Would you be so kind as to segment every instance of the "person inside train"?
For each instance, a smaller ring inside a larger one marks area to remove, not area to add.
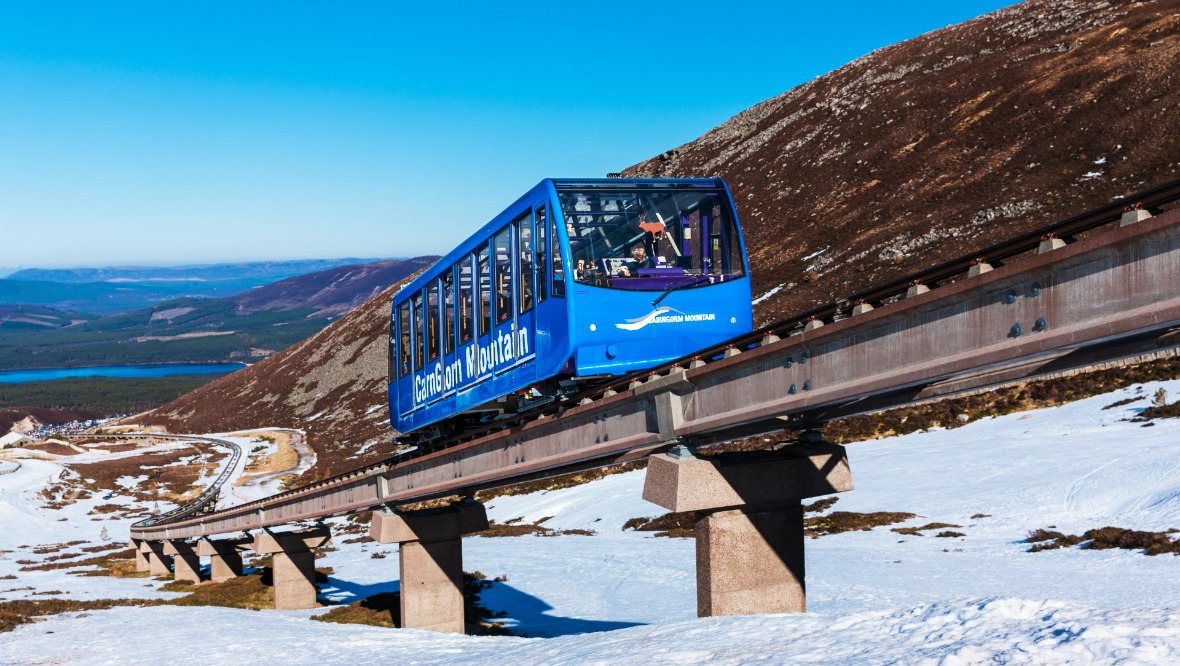
[[[631,256],[635,263],[635,268],[653,268],[655,264],[648,254],[645,244],[637,244],[631,250]]]

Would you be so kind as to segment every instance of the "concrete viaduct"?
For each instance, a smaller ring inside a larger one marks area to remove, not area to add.
[[[1143,207],[1107,206],[875,290],[764,329],[693,358],[637,375],[585,397],[575,406],[526,418],[436,450],[418,451],[231,509],[205,513],[196,505],[134,525],[130,534],[142,570],[197,582],[200,556],[210,556],[213,581],[242,574],[242,550],[273,555],[276,608],[314,607],[314,549],[330,539],[328,527],[296,528],[329,517],[373,510],[370,534],[378,543],[400,543],[401,616],[406,627],[463,632],[462,536],[487,528],[485,509],[469,498],[477,490],[648,457],[644,497],[670,511],[695,511],[699,616],[806,610],[802,499],[853,489],[852,476],[844,448],[820,440],[814,427],[827,420],[1167,350],[1180,346],[1180,208],[1153,216],[1148,210],[1180,198],[1180,180],[1140,194]],[[770,452],[699,455],[695,446],[788,429],[804,432],[800,440]],[[405,510],[406,504],[455,495],[467,498],[439,509]]]

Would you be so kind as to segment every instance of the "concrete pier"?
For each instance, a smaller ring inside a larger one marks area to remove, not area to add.
[[[738,453],[699,457],[679,447],[675,453],[650,456],[643,497],[673,512],[696,512],[696,544],[698,613],[699,617],[764,613],[805,612],[806,606],[803,517],[800,499],[852,490],[852,479],[843,447],[822,442],[795,444],[774,452]]]
[[[462,592],[462,535],[488,529],[488,522],[483,504],[468,500],[443,508],[409,512],[391,511],[374,512],[369,536],[381,543],[398,543],[400,555],[400,605],[402,626],[442,632],[463,633],[465,628],[464,603]]]
[[[253,542],[251,538],[228,539],[215,539],[203,538],[197,544],[198,555],[210,557],[210,579],[214,582],[221,582],[243,575],[243,564],[241,550],[250,546]]]
[[[137,572],[148,572],[150,567],[148,557],[142,549],[143,542],[132,538],[130,545],[133,551]]]
[[[251,549],[260,554],[269,554],[273,556],[273,584],[275,592],[275,608],[279,610],[297,610],[314,608],[316,604],[315,571],[315,556],[311,549],[325,546],[330,540],[330,532],[326,526],[306,531],[274,533],[264,530],[256,534]]]
[[[149,573],[153,576],[168,576],[171,572],[172,558],[164,552],[165,541],[145,541],[141,541],[140,551],[147,560]]]
[[[170,540],[164,542],[164,554],[173,557],[173,575],[175,580],[187,581],[193,583],[199,583],[201,569],[199,556],[194,543],[183,540]]]

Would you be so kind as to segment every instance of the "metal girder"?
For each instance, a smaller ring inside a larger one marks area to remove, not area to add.
[[[375,465],[322,482],[205,516],[131,530],[135,539],[184,538],[253,529],[500,486],[537,477],[638,458],[678,440],[706,441],[783,429],[790,417],[825,418],[880,409],[936,394],[954,392],[1093,363],[1151,345],[1175,345],[1179,341],[1169,331],[1180,324],[1180,214],[1177,210],[934,289],[929,292],[690,369],[676,368],[634,388],[532,422],[414,458]]]
[[[975,387],[1066,368],[1072,351],[1079,365],[1096,361],[1102,355],[1075,353],[1086,348],[1117,350],[1116,340],[1155,331],[1163,333],[1180,324],[1180,211],[1122,228],[883,307],[688,372],[686,379],[696,387],[675,435],[687,438],[774,417],[840,408],[842,414],[856,413],[855,404],[893,393],[900,405],[929,385],[969,374],[979,379]],[[861,411],[871,411],[888,406],[877,401]],[[959,390],[973,386],[966,381]]]

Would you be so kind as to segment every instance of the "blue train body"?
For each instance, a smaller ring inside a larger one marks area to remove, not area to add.
[[[749,273],[744,246],[728,187],[720,179],[625,179],[575,180],[545,179],[394,296],[389,337],[389,400],[393,426],[401,433],[429,430],[441,435],[551,400],[588,382],[632,372],[693,353],[753,329]]]

